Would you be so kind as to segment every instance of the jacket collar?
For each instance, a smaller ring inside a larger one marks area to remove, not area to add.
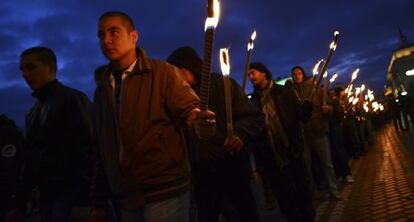
[[[137,52],[137,62],[134,69],[133,68],[132,74],[140,74],[150,72],[151,68],[152,69],[150,61],[144,49],[138,47],[136,50]]]
[[[142,48],[138,47],[136,49],[137,54],[137,58],[135,66],[133,70],[128,74],[131,75],[136,75],[151,72],[152,68],[150,60],[147,56],[146,52]],[[110,76],[114,69],[113,63],[109,63],[103,71],[97,74],[98,81],[97,84],[98,86],[102,84],[105,85],[110,83]]]
[[[42,100],[46,98],[52,92],[58,87],[62,85],[57,79],[54,80],[48,83],[39,89],[34,91],[33,91],[31,95],[35,98]]]
[[[151,64],[147,55],[143,48],[138,47],[137,46],[136,51],[137,58],[135,66],[131,72],[128,73],[132,75],[147,73],[152,69]],[[108,69],[106,70],[107,78],[111,74],[114,68],[112,63],[110,63],[108,65]]]
[[[254,87],[254,92],[259,94],[260,96],[262,92],[273,87],[275,83],[274,84],[274,80],[270,79],[272,80],[269,80],[265,87],[266,88],[261,89],[257,87]]]

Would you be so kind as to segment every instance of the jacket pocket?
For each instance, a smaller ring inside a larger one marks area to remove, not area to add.
[[[168,127],[154,127],[146,132],[144,136],[141,140],[134,142],[135,146],[126,149],[134,152],[126,152],[126,159],[129,159],[130,164],[129,171],[143,184],[155,184],[167,182],[176,176],[178,162],[183,153],[183,148],[179,146],[180,140],[179,135],[172,126],[172,130]]]

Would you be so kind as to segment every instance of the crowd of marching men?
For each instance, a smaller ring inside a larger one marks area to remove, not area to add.
[[[261,221],[256,200],[251,189],[251,154],[262,182],[268,207],[276,200],[282,214],[287,221],[315,221],[314,197],[316,192],[324,192],[331,201],[342,199],[338,187],[338,177],[349,183],[354,182],[348,160],[364,155],[372,138],[373,120],[379,118],[383,106],[374,100],[372,92],[363,86],[353,90],[354,74],[349,85],[337,85],[330,91],[325,73],[335,45],[331,45],[330,55],[324,63],[318,65],[311,77],[300,65],[291,69],[291,79],[284,85],[277,85],[268,66],[259,62],[249,63],[245,72],[255,90],[248,96],[235,80],[220,74],[212,73],[194,49],[187,46],[175,49],[165,61],[150,59],[142,48],[137,47],[138,33],[131,18],[123,12],[111,11],[103,14],[98,21],[98,39],[103,54],[108,60],[108,64],[97,68],[95,74],[96,88],[92,104],[83,92],[63,85],[56,77],[57,58],[52,50],[42,46],[26,49],[20,56],[20,70],[36,101],[26,117],[26,131],[24,139],[10,121],[2,117],[2,127],[14,136],[2,136],[1,160],[2,174],[0,221],[26,221],[29,203],[38,203],[42,221],[72,221],[72,208],[79,206],[91,207],[88,221],[98,222],[107,221],[200,221],[213,222],[222,217],[227,221]],[[228,64],[228,55],[223,51],[222,63]],[[33,190],[37,191],[37,201],[33,202]]]

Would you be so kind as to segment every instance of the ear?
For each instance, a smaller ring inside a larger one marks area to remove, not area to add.
[[[135,30],[131,33],[132,41],[136,44],[138,42],[139,36],[137,31]]]
[[[48,71],[49,75],[55,77],[57,72],[57,70],[54,70],[55,69],[50,66],[46,67],[48,68]],[[57,67],[55,68],[57,69]]]
[[[47,66],[46,65],[47,79],[52,80],[53,80],[57,77],[56,76],[57,71],[52,68],[53,67]]]
[[[192,71],[191,73],[188,69],[184,68],[180,68],[180,69],[182,72],[182,74],[186,75],[193,76]]]
[[[192,72],[185,68],[180,68],[183,78],[191,85],[195,85],[196,84],[196,80],[193,74],[192,73]]]

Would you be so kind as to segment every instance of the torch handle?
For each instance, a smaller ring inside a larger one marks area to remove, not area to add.
[[[335,51],[339,36],[339,32],[335,32],[334,37],[334,39],[332,43],[331,44],[326,61],[323,65],[322,70],[320,73],[320,74],[317,85],[313,88],[312,88],[311,92],[308,97],[308,100],[312,100],[315,92],[318,87],[319,87],[321,80],[323,76],[326,71],[332,57],[334,51]],[[328,79],[328,76],[327,77]]]
[[[226,120],[227,134],[227,138],[229,138],[233,137],[233,130],[232,111],[231,90],[230,82],[230,78],[229,76],[225,76],[223,77],[224,85],[225,102],[226,108]]]
[[[347,97],[350,97],[348,96],[349,94],[349,90],[351,89],[349,89],[351,85],[353,82],[352,78],[351,80],[348,84],[345,89],[348,89],[348,92],[347,95],[348,93]]]
[[[252,50],[248,50],[247,54],[245,70],[244,72],[242,84],[242,91],[245,92],[247,83],[247,78],[249,70],[250,62],[251,58]]]
[[[209,97],[210,79],[211,66],[212,54],[214,35],[214,28],[210,28],[206,30],[205,35],[204,54],[202,66],[201,84],[200,89],[200,106],[201,110],[207,110],[208,108]]]
[[[326,71],[333,54],[334,50],[332,49],[330,49],[328,53],[328,55],[325,63],[323,64],[321,72],[319,73],[319,77],[317,83],[315,84],[317,85],[312,88],[311,92],[308,97],[308,100],[312,100],[316,91],[319,87],[324,74]]]
[[[328,100],[329,86],[330,81],[328,81],[328,77],[327,75],[324,81],[323,88],[323,97],[322,99],[324,106],[326,103],[327,98]]]

